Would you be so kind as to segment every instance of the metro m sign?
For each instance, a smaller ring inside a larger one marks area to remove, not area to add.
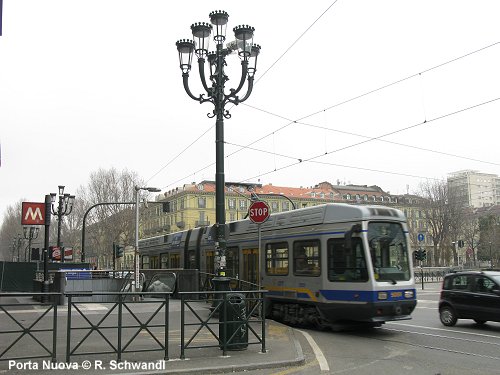
[[[45,225],[45,203],[26,202],[22,202],[22,208],[21,225]]]

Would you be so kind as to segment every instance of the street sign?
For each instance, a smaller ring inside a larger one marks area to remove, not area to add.
[[[253,222],[257,224],[260,224],[264,222],[268,219],[270,214],[270,210],[268,205],[266,202],[260,201],[256,201],[251,204],[249,210],[249,219]]]
[[[22,208],[21,225],[45,225],[45,203],[27,202],[22,202]]]
[[[420,241],[420,242],[424,241],[424,235],[425,234],[419,233],[417,237],[418,241]]]

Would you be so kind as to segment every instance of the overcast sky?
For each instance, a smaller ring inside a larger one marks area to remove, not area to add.
[[[180,38],[191,38],[190,24],[208,20],[209,12],[219,9],[229,12],[228,41],[233,40],[232,28],[243,23],[256,27],[254,41],[262,46],[257,68],[255,89],[247,103],[229,109],[233,117],[225,122],[225,181],[270,183],[285,186],[311,186],[323,181],[371,185],[375,184],[394,194],[417,191],[420,181],[446,178],[448,173],[468,168],[499,175],[500,75],[500,0],[399,0],[229,1],[35,0],[4,0],[3,34],[0,38],[0,221],[7,207],[23,199],[42,202],[45,194],[57,191],[57,185],[66,185],[66,191],[74,194],[80,185],[87,185],[90,173],[100,168],[135,171],[150,185],[166,191],[187,183],[215,179],[215,120],[207,117],[214,106],[193,101],[184,92],[175,43]],[[240,77],[238,56],[227,57],[228,89],[237,85]],[[196,65],[189,78],[194,95],[202,93]]]

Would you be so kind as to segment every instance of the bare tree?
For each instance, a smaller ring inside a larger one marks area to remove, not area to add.
[[[124,246],[133,244],[134,236],[134,205],[123,204],[129,202],[134,202],[134,187],[140,183],[137,174],[126,170],[119,172],[113,168],[108,170],[101,169],[91,174],[89,183],[85,186],[80,187],[77,192],[78,207],[75,208],[79,226],[83,225],[83,217],[87,211],[86,230],[87,237],[86,251],[89,256],[94,256],[110,260],[112,256],[112,245],[114,241]],[[92,206],[101,203],[119,203],[115,204],[99,205],[88,211]],[[101,266],[109,266],[108,263]]]
[[[456,188],[450,188],[448,185],[447,192],[447,204],[446,217],[449,224],[449,231],[447,243],[455,244],[451,246],[453,257],[454,265],[459,265],[459,259],[457,250],[457,246],[460,239],[462,239],[468,216],[466,215],[467,209],[463,205],[460,199],[460,196]]]
[[[442,181],[422,183],[420,186],[420,191],[419,195],[424,198],[422,202],[423,209],[427,226],[428,233],[431,237],[433,242],[433,248],[431,261],[433,266],[447,265],[448,259],[448,254],[446,250],[446,243],[450,234],[450,214],[448,206],[448,191],[446,182]]]
[[[470,256],[472,265],[476,266],[477,255],[476,255],[479,244],[479,236],[480,230],[478,217],[474,210],[470,208],[464,209],[464,214],[465,218],[463,227],[462,232],[464,243],[468,251],[470,248]]]
[[[26,199],[22,199],[13,206],[8,206],[3,219],[2,225],[0,229],[0,259],[7,261],[12,261],[13,247],[13,239],[17,237],[19,233],[23,237],[23,228],[21,224],[21,218],[22,202]]]

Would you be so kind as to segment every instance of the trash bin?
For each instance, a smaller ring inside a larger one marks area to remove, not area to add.
[[[220,324],[220,330],[219,334],[221,342],[221,348],[226,342],[226,350],[245,350],[248,346],[248,327],[246,305],[244,295],[239,293],[229,293],[225,301],[226,303],[223,309],[224,313],[220,315],[219,322],[224,323],[224,317],[226,317],[226,331],[224,331],[224,324]]]

